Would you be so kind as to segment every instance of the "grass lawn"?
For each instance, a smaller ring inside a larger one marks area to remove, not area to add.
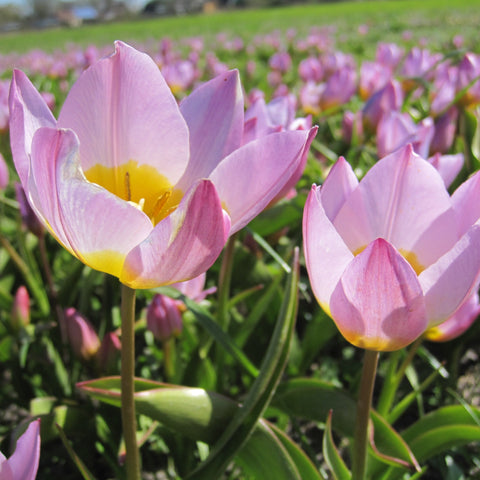
[[[25,31],[0,35],[0,53],[25,52],[35,48],[51,51],[73,42],[85,46],[91,43],[99,45],[109,44],[118,39],[133,43],[169,36],[173,39],[201,35],[207,40],[222,31],[248,39],[259,33],[268,33],[275,29],[286,30],[293,27],[300,32],[306,32],[311,28],[317,26],[335,25],[342,41],[350,44],[355,52],[355,38],[358,34],[358,26],[365,24],[369,26],[369,38],[371,45],[380,41],[395,41],[406,30],[410,30],[414,38],[426,38],[431,47],[440,46],[457,34],[461,34],[470,50],[478,50],[478,26],[480,22],[480,0],[457,0],[453,2],[446,0],[397,0],[387,1],[344,2],[295,6],[272,9],[229,11],[221,11],[207,15],[145,19],[107,24],[89,25],[74,29],[62,28],[40,31]]]

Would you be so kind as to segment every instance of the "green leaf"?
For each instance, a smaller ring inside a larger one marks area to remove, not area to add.
[[[222,395],[197,388],[175,386],[147,380],[135,379],[135,401],[137,413],[145,415],[160,422],[174,432],[195,440],[213,444],[219,437],[240,407],[236,402]],[[319,473],[303,451],[288,438],[281,430],[262,419],[257,422],[255,430],[235,457],[235,461],[255,478],[268,478],[269,473],[277,480],[321,480]],[[120,407],[120,377],[109,377],[80,383],[77,387],[95,399]]]
[[[288,280],[284,301],[267,351],[262,363],[259,375],[255,380],[242,406],[236,413],[213,448],[209,456],[188,478],[192,480],[207,478],[219,478],[237,452],[244,444],[253,431],[258,420],[269,403],[279,381],[286,364],[294,328],[298,303],[299,252],[296,248],[292,268]]]
[[[441,408],[424,416],[402,434],[403,437],[410,447],[415,456],[420,462],[424,462],[435,455],[457,446],[466,444],[473,441],[480,442],[480,427],[478,424],[478,418],[480,415],[480,410],[472,407],[470,411],[461,406],[456,405]]]
[[[95,480],[95,478],[75,452],[69,442],[63,430],[60,426],[61,425],[55,424],[62,442],[66,449],[69,455],[77,467],[82,476],[84,480]]]
[[[296,378],[280,384],[272,401],[272,405],[291,416],[295,416],[305,418],[319,422],[324,422],[331,409],[333,412],[333,429],[345,436],[352,436],[355,420],[356,404],[355,400],[346,393],[338,388],[326,382],[313,378]]]
[[[232,355],[248,373],[254,377],[258,376],[258,370],[237,345],[233,341],[228,334],[223,331],[215,320],[206,309],[182,294],[177,290],[170,287],[162,287],[154,290],[172,298],[181,300],[194,314],[196,319],[199,323],[226,351]]]
[[[416,471],[420,471],[420,467],[416,459],[408,445],[402,437],[392,427],[384,418],[374,411],[372,411],[371,416],[373,424],[373,438],[370,439],[370,444],[372,448],[374,457],[384,463],[396,466],[400,466],[406,468],[414,467]],[[371,477],[376,479],[376,474],[372,474]],[[369,472],[373,471],[369,467]]]
[[[334,443],[332,435],[332,412],[330,411],[327,418],[326,427],[323,439],[323,454],[328,465],[332,472],[334,480],[351,480],[351,474],[340,455]]]

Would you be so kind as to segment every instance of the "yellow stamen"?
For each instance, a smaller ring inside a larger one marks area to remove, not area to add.
[[[144,164],[140,165],[134,160],[130,160],[124,164],[112,167],[99,164],[95,165],[84,172],[88,181],[98,184],[125,201],[130,202],[145,213],[155,225],[177,208],[183,196],[183,192],[174,188],[169,180],[152,166]]]

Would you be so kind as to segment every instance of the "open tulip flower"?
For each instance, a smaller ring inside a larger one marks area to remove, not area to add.
[[[35,420],[30,423],[26,431],[20,437],[17,441],[15,452],[7,459],[0,451],[0,479],[5,480],[35,480],[39,463],[40,451],[40,420]]]
[[[93,268],[119,277],[120,281],[131,288],[149,288],[193,278],[210,267],[221,251],[229,235],[239,230],[266,207],[296,170],[315,133],[315,129],[272,133],[243,145],[244,113],[243,95],[237,71],[226,72],[201,86],[178,105],[154,61],[149,56],[117,41],[114,54],[99,61],[85,71],[71,89],[57,121],[37,91],[21,71],[14,71],[9,100],[11,144],[14,161],[27,196],[35,212],[58,241],[77,258]]]
[[[330,315],[345,338],[358,347],[378,351],[393,351],[408,345],[428,329],[437,326],[449,318],[478,285],[480,266],[480,200],[480,177],[478,173],[466,182],[450,197],[440,175],[432,165],[414,153],[411,144],[378,161],[359,183],[348,163],[342,158],[338,159],[321,188],[313,185],[305,206],[303,226],[306,265],[314,294],[322,308]]]

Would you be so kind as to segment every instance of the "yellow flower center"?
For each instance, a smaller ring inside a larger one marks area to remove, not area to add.
[[[133,204],[143,211],[151,220],[154,226],[176,209],[183,196],[183,192],[173,188],[169,180],[152,166],[144,164],[139,166],[136,160],[130,160],[124,164],[113,167],[98,164],[88,169],[84,173],[88,181],[98,184],[120,198]]]

